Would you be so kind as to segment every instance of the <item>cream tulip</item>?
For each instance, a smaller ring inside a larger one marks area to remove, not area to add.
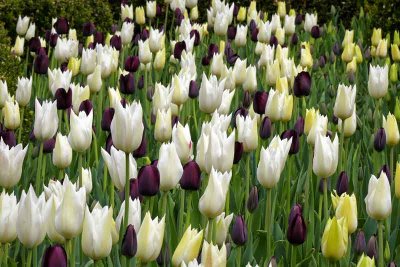
[[[344,120],[350,117],[353,113],[355,107],[356,89],[356,85],[352,86],[346,86],[343,84],[339,84],[338,88],[337,95],[334,107],[334,115],[339,118],[343,120]]]
[[[356,198],[354,194],[350,195],[349,196],[346,192],[339,196],[337,194],[335,190],[334,189],[334,194],[331,194],[332,204],[335,210],[335,215],[338,219],[345,218],[346,220],[348,230],[349,234],[352,234],[357,228],[358,223],[357,210],[357,203]]]
[[[18,35],[23,36],[25,35],[27,31],[29,26],[30,18],[26,16],[25,16],[22,18],[19,14],[16,27],[16,31]]]
[[[132,20],[133,18],[133,6],[131,5],[121,4],[121,21],[125,21],[126,18],[128,18]]]
[[[388,64],[383,67],[377,66],[373,66],[370,64],[369,72],[368,85],[368,91],[371,96],[375,99],[378,99],[383,97],[387,94],[389,81],[388,78]]]
[[[213,75],[208,79],[204,72],[203,74],[200,88],[199,97],[199,107],[202,112],[209,113],[213,113],[221,104],[225,83],[225,79],[219,82],[218,83],[217,77]]]
[[[165,192],[174,189],[177,185],[183,173],[183,168],[176,150],[174,143],[163,143],[160,148],[159,153],[159,157],[157,167],[160,173],[160,190]]]
[[[245,152],[249,152],[255,150],[258,146],[258,132],[257,119],[255,118],[253,119],[249,116],[243,117],[242,115],[238,115],[237,117],[236,115],[236,124],[238,135],[238,141],[242,143]]]
[[[16,228],[16,224],[18,212],[18,206],[17,202],[16,197],[13,192],[9,194],[7,194],[4,189],[0,196],[0,244],[4,244],[11,243],[16,239],[17,235]]]
[[[45,101],[41,105],[37,99],[35,99],[35,111],[34,132],[35,138],[38,140],[43,141],[51,139],[56,133],[58,129],[58,117],[57,110],[56,101],[53,102]]]
[[[345,137],[349,137],[353,135],[355,133],[357,126],[357,120],[356,109],[355,107],[352,116],[349,118],[344,120],[344,126],[342,126],[342,121],[340,118],[338,121],[338,128],[340,133],[342,133],[342,127],[344,127],[344,135]]]
[[[90,147],[92,140],[92,136],[93,110],[88,115],[82,110],[77,116],[74,112],[71,112],[70,121],[70,132],[68,136],[68,140],[73,150],[80,153],[86,151]]]
[[[154,132],[154,139],[160,142],[166,142],[171,139],[172,129],[171,112],[171,108],[166,109],[168,110],[163,110],[161,109],[157,110],[156,123],[155,121]]]
[[[79,109],[82,102],[90,99],[90,91],[89,86],[82,86],[78,84],[71,83],[70,85],[70,89],[72,92],[72,107],[75,114],[79,114]]]
[[[313,164],[313,171],[317,177],[326,179],[327,178],[334,174],[337,168],[338,162],[339,142],[336,134],[332,143],[331,139],[327,136],[320,134],[322,133],[317,133],[316,138],[314,151]]]
[[[225,244],[222,245],[221,249],[219,249],[217,245],[213,245],[213,243],[209,243],[206,241],[204,241],[203,244],[201,258],[201,262],[203,266],[213,267],[217,267],[226,266],[227,264],[227,253]]]
[[[29,79],[27,78],[21,77],[23,78],[18,77],[17,87],[15,95],[16,101],[18,102],[19,106],[24,107],[28,105],[31,97],[32,85],[32,75]]]
[[[5,129],[6,128],[10,130],[14,130],[17,129],[20,125],[21,121],[20,120],[20,115],[19,106],[16,100],[15,102],[12,98],[10,102],[10,100],[5,102],[5,105],[2,110],[3,114],[4,122]]]
[[[71,163],[72,161],[72,149],[68,141],[68,138],[60,133],[58,133],[56,137],[55,147],[54,148],[52,154],[53,152],[52,159],[53,165],[60,169],[64,169],[68,167]]]
[[[94,72],[96,65],[97,59],[97,55],[96,50],[83,48],[82,50],[82,54],[80,68],[82,74],[87,75],[88,75]]]
[[[222,212],[220,215],[215,218],[215,226],[216,232],[215,241],[217,245],[222,246],[225,242],[226,241],[230,225],[232,221],[233,217],[233,212],[229,215],[225,216],[225,212]],[[206,233],[208,233],[208,225],[207,224]]]
[[[203,230],[199,231],[193,228],[189,224],[189,226],[184,233],[179,243],[176,248],[172,257],[172,262],[173,266],[181,266],[182,263],[188,263],[197,258],[200,250],[203,237]]]
[[[172,130],[172,141],[175,145],[176,151],[182,164],[184,164],[188,162],[193,156],[193,143],[191,139],[190,129],[188,123],[184,126],[178,121],[174,126]]]
[[[101,71],[101,67],[100,65],[96,65],[93,72],[87,76],[87,85],[89,88],[91,93],[96,93],[100,91],[102,87],[103,81],[102,83]]]
[[[11,52],[16,55],[21,57],[24,53],[24,47],[25,39],[21,37],[17,36],[16,38],[15,45],[11,48]]]
[[[138,44],[139,46],[139,59],[142,64],[147,64],[151,62],[152,58],[152,54],[150,50],[149,43],[149,39],[148,39],[145,41],[139,40]]]
[[[232,101],[233,98],[235,93],[235,90],[229,91],[231,90],[224,90],[223,93],[221,103],[216,112],[220,113],[221,114],[229,114]]]
[[[386,139],[386,144],[392,147],[393,146],[397,145],[399,143],[400,137],[399,131],[396,118],[394,115],[389,112],[389,113],[386,118],[383,115],[383,128],[385,129]]]
[[[135,230],[135,233],[138,233],[140,229],[141,221],[141,208],[140,201],[137,197],[134,201],[133,199],[129,198],[129,209],[128,220],[127,225],[132,224]],[[116,228],[118,232],[120,232],[120,228],[123,224],[125,213],[125,201],[123,201],[120,208],[118,215],[116,218]]]
[[[381,172],[379,179],[372,175],[369,181],[368,188],[368,193],[365,199],[366,209],[368,216],[376,220],[384,220],[390,216],[392,209],[390,184],[385,172]]]
[[[49,88],[53,95],[54,96],[56,92],[59,88],[63,88],[67,91],[70,86],[72,76],[72,72],[68,70],[64,72],[59,69],[54,69],[52,70],[48,69]]]

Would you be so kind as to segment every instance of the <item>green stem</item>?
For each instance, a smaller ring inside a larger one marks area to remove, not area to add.
[[[395,172],[394,163],[394,147],[393,145],[390,149],[390,169],[392,177],[396,176],[395,175],[394,170]]]
[[[187,227],[191,224],[191,220],[192,204],[192,192],[189,191],[188,193],[187,204],[187,213],[186,218],[185,229],[187,229]]]
[[[67,239],[67,244],[69,252],[69,258],[70,266],[73,267],[75,266],[75,255],[74,240],[72,239],[68,240]]]
[[[21,117],[19,130],[18,135],[18,143],[21,143],[21,139],[23,130],[23,126],[24,116],[25,107],[21,107]]]
[[[344,148],[343,150],[344,144],[344,120],[342,120],[341,128],[340,141],[340,148],[339,152],[340,158],[340,167],[339,171],[344,171],[344,168],[343,168],[345,161],[344,157],[345,153]]]
[[[40,145],[39,151],[39,155],[37,165],[36,181],[35,188],[37,193],[41,192],[40,191],[41,173],[42,162],[43,156],[43,142],[41,142]]]
[[[249,217],[249,212],[246,208],[246,201],[247,201],[249,197],[250,185],[251,181],[250,164],[250,152],[247,156],[246,167],[246,180],[245,195],[244,204],[245,218],[247,222],[248,215]]]
[[[130,191],[129,193],[130,188],[129,173],[129,153],[126,153],[125,156],[126,169],[125,178],[126,176],[125,183],[125,210],[123,228],[125,232],[126,227],[127,229],[129,214],[129,203]]]
[[[214,219],[210,218],[208,220],[208,227],[207,236],[207,240],[210,244],[213,240],[212,238],[213,234],[213,220]]]
[[[8,266],[8,261],[9,249],[9,245],[7,242],[5,245],[4,260],[5,266]]]
[[[81,188],[83,184],[82,177],[82,166],[83,154],[78,152],[78,168],[79,176],[78,180],[79,188]]]
[[[379,262],[378,267],[384,267],[384,255],[383,250],[384,252],[383,241],[383,221],[379,221],[378,224],[378,233],[379,251],[378,258]]]
[[[238,252],[237,253],[237,259],[236,257],[237,263],[236,261],[237,265],[235,266],[242,266],[241,263],[241,256],[242,252],[241,250],[241,246],[237,246],[237,248],[236,248]]]
[[[66,109],[64,112],[64,119],[66,128],[66,132],[69,132],[69,123],[67,111]]]
[[[166,30],[168,18],[169,8],[168,4],[165,5],[166,10],[164,24],[164,32],[168,32]]]
[[[63,110],[59,110],[57,111],[58,115],[59,122],[58,125],[58,132],[60,132],[61,134],[62,130],[62,124]]]
[[[28,249],[28,253],[26,261],[26,266],[31,266],[32,258],[32,249]]]
[[[295,267],[296,265],[296,255],[295,246],[291,245],[291,262],[290,266]]]
[[[59,169],[59,173],[58,178],[60,180],[62,180],[64,176],[64,169]]]
[[[178,226],[177,226],[179,230],[179,236],[183,235],[182,234],[182,231],[184,231],[187,229],[183,229],[183,219],[185,203],[185,190],[181,189],[180,192],[180,206],[179,215]]]
[[[323,185],[324,201],[324,220],[327,221],[329,217],[328,201],[327,186],[327,179],[323,178]]]
[[[272,213],[271,210],[271,206],[272,190],[268,188],[267,187],[266,194],[266,201],[265,220],[265,226],[264,230],[267,232],[267,258],[271,258],[269,257],[274,254],[272,253],[271,249],[271,239],[272,235],[271,226],[271,220],[274,219],[270,217]]]
[[[309,176],[309,179],[306,179],[305,184],[305,199],[306,199],[304,204],[305,210],[304,208],[304,213],[306,221],[308,221],[309,216],[308,218],[309,201],[307,201],[309,194],[310,188],[310,184],[312,180],[313,175],[312,170],[313,153],[312,146],[310,146],[308,147],[309,151],[309,155],[308,159],[309,163],[308,166],[308,170],[307,172]]]
[[[92,129],[93,143],[92,148],[94,149],[95,159],[96,166],[98,166],[99,161],[98,152],[97,137],[94,131]]]

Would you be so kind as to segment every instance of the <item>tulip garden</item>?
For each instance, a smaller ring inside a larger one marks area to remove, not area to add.
[[[322,24],[317,12],[307,13],[292,9],[283,2],[276,2],[276,13],[268,14],[259,8],[255,0],[245,7],[219,0],[210,1],[205,21],[200,21],[197,0],[167,0],[162,2],[150,1],[143,6],[121,3],[119,23],[110,26],[109,32],[102,32],[90,21],[74,29],[65,17],[49,18],[48,30],[36,29],[34,18],[22,14],[17,20],[15,44],[9,53],[17,58],[23,69],[14,89],[0,76],[0,266],[340,266],[397,266],[400,262],[400,181],[399,140],[400,101],[397,92],[400,55],[399,31],[387,32],[374,27],[368,13],[361,10],[345,27],[338,14]]]

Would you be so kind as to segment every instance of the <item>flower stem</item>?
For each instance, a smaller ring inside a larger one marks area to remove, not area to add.
[[[70,266],[73,267],[75,266],[75,257],[74,240],[72,239],[68,240],[67,239],[67,244],[69,252],[69,258]]]
[[[271,249],[271,239],[272,235],[271,226],[271,213],[272,215],[271,208],[271,198],[272,193],[271,189],[267,188],[266,195],[266,201],[265,220],[265,229],[264,229],[267,233],[267,258],[271,258],[269,257],[274,254],[272,252]]]
[[[378,236],[379,248],[378,261],[379,259],[378,267],[384,267],[384,255],[383,250],[384,252],[383,243],[383,221],[379,221],[378,224]]]
[[[207,236],[207,240],[210,244],[213,240],[213,229],[214,231],[213,226],[214,226],[213,224],[213,220],[214,219],[210,218],[208,220],[208,227]]]
[[[123,226],[124,232],[126,228],[127,228],[129,215],[129,192],[130,188],[129,173],[129,153],[126,153],[125,155],[126,167],[125,178],[126,176],[125,185],[125,210]]]
[[[343,148],[344,146],[344,121],[343,119],[341,126],[340,143],[340,149],[339,153],[340,159],[339,164],[340,162],[340,167],[339,171],[344,171],[345,160],[344,158],[345,152]]]
[[[83,161],[82,157],[83,157],[82,153],[78,153],[78,163],[79,179],[79,188],[81,188],[83,183],[82,178],[82,159]]]
[[[39,151],[39,155],[37,165],[36,181],[35,188],[37,193],[41,192],[40,191],[41,172],[41,171],[43,155],[43,142],[41,142],[40,145]]]
[[[178,226],[177,226],[179,230],[179,236],[183,235],[182,234],[182,231],[184,231],[187,229],[183,229],[183,219],[185,203],[185,190],[181,189],[180,192],[180,206],[179,215]]]
[[[246,222],[249,215],[249,211],[246,208],[246,201],[247,201],[249,197],[250,185],[251,181],[250,164],[250,156],[251,158],[250,152],[247,156],[246,167],[246,184],[245,193],[244,206],[245,216]],[[229,196],[230,195],[226,196],[229,197]]]
[[[32,249],[28,249],[28,253],[26,261],[26,266],[31,266],[32,258]]]
[[[295,246],[291,245],[291,262],[290,266],[296,266],[296,255]]]
[[[305,206],[304,213],[306,221],[308,222],[309,216],[308,218],[309,201],[307,201],[307,199],[309,195],[310,188],[310,184],[312,180],[312,169],[313,153],[312,146],[310,146],[308,147],[309,151],[308,164],[308,168],[307,172],[309,176],[309,179],[306,179],[305,184],[305,197],[306,199],[304,205]]]
[[[19,130],[18,135],[18,143],[21,143],[21,138],[23,130],[23,126],[24,116],[25,107],[21,107],[21,117]]]
[[[390,149],[390,169],[392,177],[396,176],[395,175],[394,170],[395,172],[394,163],[394,147],[393,145]]]
[[[328,201],[327,186],[328,186],[327,183],[327,179],[323,178],[323,185],[324,201],[324,220],[327,221],[329,217]]]
[[[192,192],[189,191],[188,193],[187,204],[187,214],[186,218],[185,229],[191,224],[191,219],[192,203]]]

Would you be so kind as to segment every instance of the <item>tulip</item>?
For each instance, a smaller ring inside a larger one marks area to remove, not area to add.
[[[138,174],[138,183],[139,191],[140,195],[147,196],[153,196],[157,194],[159,190],[160,184],[160,174],[158,169],[156,165],[150,164],[152,165],[146,165],[141,168]]]
[[[337,179],[336,190],[338,195],[340,196],[348,191],[349,183],[349,179],[347,173],[344,171],[342,171],[339,176],[338,181]]]
[[[115,113],[113,119],[111,123],[111,133],[114,145],[118,149],[128,153],[132,152],[137,149],[140,145],[143,136],[144,126],[142,120],[142,108],[140,103],[135,102],[131,104],[127,103],[125,109],[120,102],[117,102],[115,106]],[[124,128],[124,131],[119,130]]]
[[[307,228],[304,219],[302,215],[302,208],[299,204],[295,204],[292,208],[290,212],[289,219],[287,235],[287,238],[290,243],[294,245],[298,245],[303,244],[306,238],[307,234]]]
[[[198,231],[197,229],[193,229],[190,225],[183,235],[181,240],[176,248],[174,253],[172,257],[172,264],[175,266],[181,266],[182,263],[189,264],[191,261],[196,259],[198,255],[200,250],[203,237],[203,231]]]
[[[19,106],[24,107],[28,105],[31,97],[32,85],[32,75],[29,79],[27,78],[22,78],[18,77],[18,80],[16,92],[16,101],[18,102]]]
[[[199,201],[199,209],[202,214],[208,218],[214,218],[221,214],[225,206],[226,197],[228,189],[232,174],[232,172],[226,172],[222,173],[217,171],[213,168],[212,168],[207,186],[204,192]]]
[[[143,221],[140,229],[137,236],[137,240],[139,245],[137,252],[136,257],[145,263],[150,262],[155,260],[159,254],[163,243],[165,224],[165,216],[160,221],[157,216],[153,221],[149,212],[147,212]]]
[[[368,193],[365,199],[367,214],[372,218],[376,220],[384,220],[390,215],[392,208],[390,189],[390,184],[385,172],[381,172],[379,179],[372,175],[369,181],[368,188]]]
[[[237,28],[237,30],[234,42],[237,47],[242,47],[246,45],[247,33],[247,25],[238,25]]]
[[[249,66],[246,70],[246,78],[244,84],[243,82],[243,87],[244,91],[248,91],[252,93],[256,91],[257,89],[256,69],[256,67],[254,66]]]
[[[96,50],[91,49],[87,49],[83,48],[82,53],[80,68],[81,71],[83,75],[88,75],[94,72],[96,66],[97,56]]]
[[[140,228],[141,220],[141,211],[140,200],[136,198],[135,200],[132,200],[132,198],[129,198],[129,204],[128,225],[133,225],[135,232],[139,232]],[[124,220],[125,208],[125,201],[123,201],[120,208],[118,215],[116,219],[116,228],[119,233],[121,228]]]
[[[44,239],[46,234],[44,213],[45,201],[45,197],[43,193],[38,197],[36,195],[32,186],[30,186],[28,192],[23,191],[18,205],[18,213],[16,221],[16,230],[19,241],[26,247],[30,249],[35,247],[39,245]]]
[[[339,132],[342,133],[342,126],[343,128],[344,130],[344,135],[345,137],[349,137],[353,135],[355,133],[357,125],[357,121],[356,108],[354,107],[353,113],[350,118],[345,119],[344,122],[344,126],[343,126],[342,125],[342,121],[343,120],[339,119],[338,124]]]
[[[257,119],[255,118],[253,119],[249,116],[244,117],[240,115],[236,117],[236,125],[238,133],[238,141],[242,143],[243,143],[243,147],[245,152],[247,152],[255,150],[258,146],[258,136],[257,129],[258,131],[257,123]]]
[[[386,118],[383,115],[383,128],[385,129],[386,139],[386,144],[392,147],[398,144],[400,139],[400,136],[396,119],[394,115],[389,112],[389,113]]]
[[[174,143],[165,143],[161,145],[159,153],[159,159],[157,165],[158,170],[159,168],[160,174],[160,190],[165,192],[171,190],[176,187],[183,173],[183,168],[180,162]]]
[[[73,84],[73,82],[70,86],[70,90],[72,91],[72,101],[73,113],[78,114],[81,103],[82,103],[86,100],[89,100],[90,96],[90,91],[89,86],[84,86],[84,87],[77,84]]]
[[[301,48],[301,63],[300,63],[302,67],[304,67],[311,68],[313,65],[313,60],[309,46],[304,47],[306,48]]]
[[[224,90],[222,96],[222,97],[221,103],[217,110],[218,113],[223,114],[229,114],[232,100],[235,93],[235,90],[232,91],[228,90]]]
[[[379,128],[376,133],[374,139],[374,147],[376,151],[381,152],[385,148],[386,142],[386,134],[384,128]]]
[[[226,266],[227,262],[227,253],[225,244],[222,245],[221,249],[219,249],[217,245],[213,245],[213,243],[209,243],[206,241],[204,241],[203,244],[201,256],[201,261],[202,265],[207,266],[213,267],[222,266]]]
[[[156,1],[146,1],[146,13],[147,17],[151,19],[155,17],[156,15],[156,7],[157,9],[156,4],[157,4]]]
[[[278,182],[286,161],[291,146],[292,140],[285,139],[281,140],[279,136],[275,136],[267,148],[262,147],[260,154],[260,160],[257,169],[257,178],[260,183],[266,188],[270,189],[274,187]]]
[[[280,76],[280,65],[278,60],[274,60],[273,62],[267,62],[266,67],[266,78],[267,84],[271,86],[275,86],[277,80]]]
[[[348,240],[348,234],[347,225],[344,218],[338,219],[335,217],[329,218],[325,227],[322,239],[321,247],[323,256],[331,260],[338,260],[342,258],[345,254],[347,250]]]
[[[96,261],[106,257],[110,254],[113,242],[113,231],[115,231],[115,223],[112,217],[112,208],[109,208],[106,206],[102,208],[99,204],[96,204],[91,213],[87,205],[86,208],[83,224],[82,236],[81,243],[83,253],[90,258]]]
[[[164,68],[166,59],[166,55],[165,48],[164,48],[156,52],[153,66],[155,70],[162,70]]]
[[[187,162],[192,158],[193,154],[193,144],[191,138],[189,126],[187,123],[184,127],[179,121],[177,124],[175,124],[172,130],[172,140],[175,146],[177,154],[178,154],[179,158],[182,163],[183,164]]]
[[[79,72],[80,67],[81,63],[81,59],[79,59],[75,57],[70,57],[68,63],[67,67],[71,72],[73,77],[75,77]]]
[[[306,133],[308,135],[316,119],[318,114],[319,114],[319,111],[314,109],[315,108],[310,108],[312,109],[306,109],[306,115],[304,125],[304,133]]]
[[[317,25],[317,21],[318,15],[314,14],[312,14],[306,13],[305,17],[304,30],[308,32],[311,32],[312,27],[316,25]]]
[[[389,74],[391,83],[392,81],[393,83],[398,81],[398,65],[395,63],[393,63],[390,67]]]
[[[102,87],[101,67],[100,65],[96,65],[98,66],[95,66],[94,72],[88,75],[87,78],[87,86],[83,87],[85,88],[88,86],[90,90],[91,93],[94,93],[99,92]]]
[[[165,36],[164,32],[160,31],[157,29],[150,28],[149,41],[149,47],[151,52],[154,53],[155,53],[164,48],[164,44]]]
[[[375,267],[375,259],[373,257],[371,258],[367,256],[364,254],[362,254],[360,259],[359,260],[357,264],[357,267]]]
[[[369,72],[368,89],[369,94],[374,98],[377,99],[384,97],[386,95],[388,88],[388,66],[386,65],[383,67],[377,66],[373,66],[370,64]]]
[[[188,79],[190,78],[185,75],[184,75],[178,74],[180,75],[175,75],[172,77],[171,86],[173,89],[172,102],[177,105],[179,106],[185,103],[188,98],[190,80]],[[222,96],[222,90],[220,93],[221,93]],[[214,77],[216,76],[211,76]]]
[[[236,217],[235,221],[233,225],[231,234],[232,240],[235,244],[240,246],[245,244],[247,240],[247,227],[244,219],[243,216],[236,216]]]
[[[180,187],[185,190],[192,190],[194,191],[199,189],[201,184],[201,172],[200,168],[197,163],[193,160],[188,162],[183,166],[183,173],[181,178],[179,182],[180,183]]]
[[[334,107],[334,115],[339,118],[343,120],[344,120],[352,116],[355,106],[356,90],[356,86],[346,86],[342,84],[339,84],[338,88],[337,95]]]
[[[60,169],[64,169],[68,167],[71,164],[72,160],[72,149],[70,145],[66,136],[64,136],[60,133],[58,133],[56,139],[55,147],[53,151],[52,161],[55,166]]]
[[[58,119],[57,110],[56,105],[57,107],[56,101],[52,102],[44,101],[41,106],[39,102],[36,98],[35,101],[35,115],[34,130],[35,138],[39,140],[44,141],[49,139],[53,137],[57,131],[58,127]]]
[[[30,18],[26,16],[25,16],[22,18],[19,14],[16,27],[16,31],[18,35],[23,36],[25,35],[28,29],[29,25]]]
[[[64,88],[66,91],[70,86],[72,76],[72,74],[69,70],[64,72],[60,69],[56,69],[52,70],[48,69],[49,88],[54,96],[58,88]]]
[[[8,92],[8,90],[7,81],[4,81],[0,80],[0,108],[3,108],[5,104],[6,101],[11,100],[11,98]]]
[[[399,46],[396,44],[392,44],[391,47],[391,52],[392,60],[396,62],[399,62],[400,60],[400,53]]]
[[[135,8],[135,19],[137,24],[141,25],[145,24],[145,12],[143,7],[141,6]]]
[[[70,132],[68,136],[68,140],[73,150],[77,152],[83,152],[87,150],[90,146],[92,141],[92,131],[93,111],[91,111],[88,116],[83,110],[77,115],[73,112],[71,113],[70,122]]]
[[[218,83],[217,77],[213,75],[208,79],[204,72],[202,78],[199,96],[199,106],[200,110],[206,113],[212,113],[221,105],[222,97],[224,89],[225,79]]]
[[[56,210],[55,217],[55,227],[56,231],[66,239],[69,240],[77,236],[81,233],[82,229],[82,225],[84,217],[86,204],[86,192],[85,188],[83,188],[76,190],[74,185],[66,178],[63,183],[63,189],[64,191],[62,200]]]
[[[224,69],[224,63],[223,58],[224,54],[221,53],[217,53],[213,55],[211,65],[211,73],[216,76],[221,77],[222,73]]]
[[[101,76],[103,79],[108,77],[112,74],[111,73],[116,71],[118,67],[119,51],[114,48],[110,46],[104,46],[100,44],[96,44],[97,58],[97,65],[101,66]]]
[[[307,143],[312,145],[314,146],[316,142],[317,135],[325,136],[327,132],[327,124],[328,120],[326,116],[323,116],[318,113],[320,112],[317,112],[314,120],[312,123],[311,129],[309,131],[307,138]],[[306,125],[307,123],[307,115],[306,117]]]
[[[319,177],[323,178],[327,178],[333,175],[336,170],[338,162],[338,154],[339,144],[338,139],[336,134],[333,143],[329,137],[324,136],[319,133],[316,137],[315,147],[314,151],[313,168],[313,172]]]
[[[366,252],[366,244],[365,235],[363,231],[361,230],[357,233],[356,237],[354,247],[356,253],[358,254],[362,254]]]
[[[347,227],[349,234],[352,234],[357,228],[357,206],[355,194],[349,195],[346,193],[341,194],[343,195],[338,196],[335,190],[333,195],[331,193],[332,203],[335,210],[335,216],[339,219],[344,218],[346,219]]]
[[[286,111],[284,110],[283,110],[285,102],[285,99],[286,93],[282,93],[273,89],[272,88],[269,92],[268,99],[265,108],[265,115],[269,117],[273,123],[282,119],[282,114]]]
[[[11,52],[18,56],[22,56],[24,53],[24,45],[25,39],[18,36],[17,35],[14,47],[12,47]]]
[[[45,251],[42,260],[42,266],[45,267],[57,266],[62,267],[67,267],[67,255],[65,249],[60,245],[52,245],[54,246],[49,246]]]
[[[246,69],[247,59],[241,60],[239,57],[235,62],[233,70],[233,74],[235,78],[235,83],[238,87],[238,85],[242,85],[245,82],[246,78],[246,73],[247,73]]]
[[[168,110],[157,110],[157,114],[156,121],[154,129],[154,139],[160,142],[166,142],[171,139],[172,130],[171,115],[171,108],[166,109]]]
[[[370,257],[374,257],[372,258],[378,259],[378,244],[377,240],[376,235],[372,235],[368,241],[367,247],[366,250],[366,254]]]
[[[0,244],[12,243],[17,237],[16,226],[15,222],[17,221],[18,207],[16,196],[12,193],[8,194],[3,190],[0,196]]]
[[[381,39],[378,44],[376,48],[375,55],[376,56],[383,58],[387,56],[387,40],[385,39]]]
[[[126,230],[125,234],[123,238],[121,250],[121,254],[129,258],[131,258],[135,256],[137,251],[137,239],[136,232],[132,224],[129,224]]]
[[[133,19],[133,6],[131,5],[121,4],[121,19],[123,22],[127,18],[131,20]]]
[[[126,160],[126,156],[124,152],[115,148],[116,147],[111,147],[111,154],[107,153],[107,151],[102,148],[101,151],[105,164],[106,164],[113,182],[114,186],[116,186],[119,191],[123,191],[125,187],[126,181],[126,168],[125,164]],[[137,178],[137,165],[132,155],[129,155],[129,178]]]
[[[293,91],[295,96],[298,97],[307,96],[310,94],[311,84],[311,77],[309,73],[304,71],[303,71],[298,74],[297,75],[294,81]]]
[[[4,106],[2,110],[4,118],[4,125],[7,129],[12,130],[13,130],[17,129],[20,125],[21,121],[20,116],[19,106],[17,102],[12,99],[10,102],[10,100],[6,101]]]
[[[353,43],[354,35],[354,30],[346,30],[345,33],[345,35],[342,42],[342,43],[343,48],[345,45]]]
[[[79,45],[78,41],[70,39],[60,38],[59,38],[55,47],[54,52],[54,56],[60,63],[63,62],[67,61],[72,57],[77,57],[78,55],[78,45]]]

